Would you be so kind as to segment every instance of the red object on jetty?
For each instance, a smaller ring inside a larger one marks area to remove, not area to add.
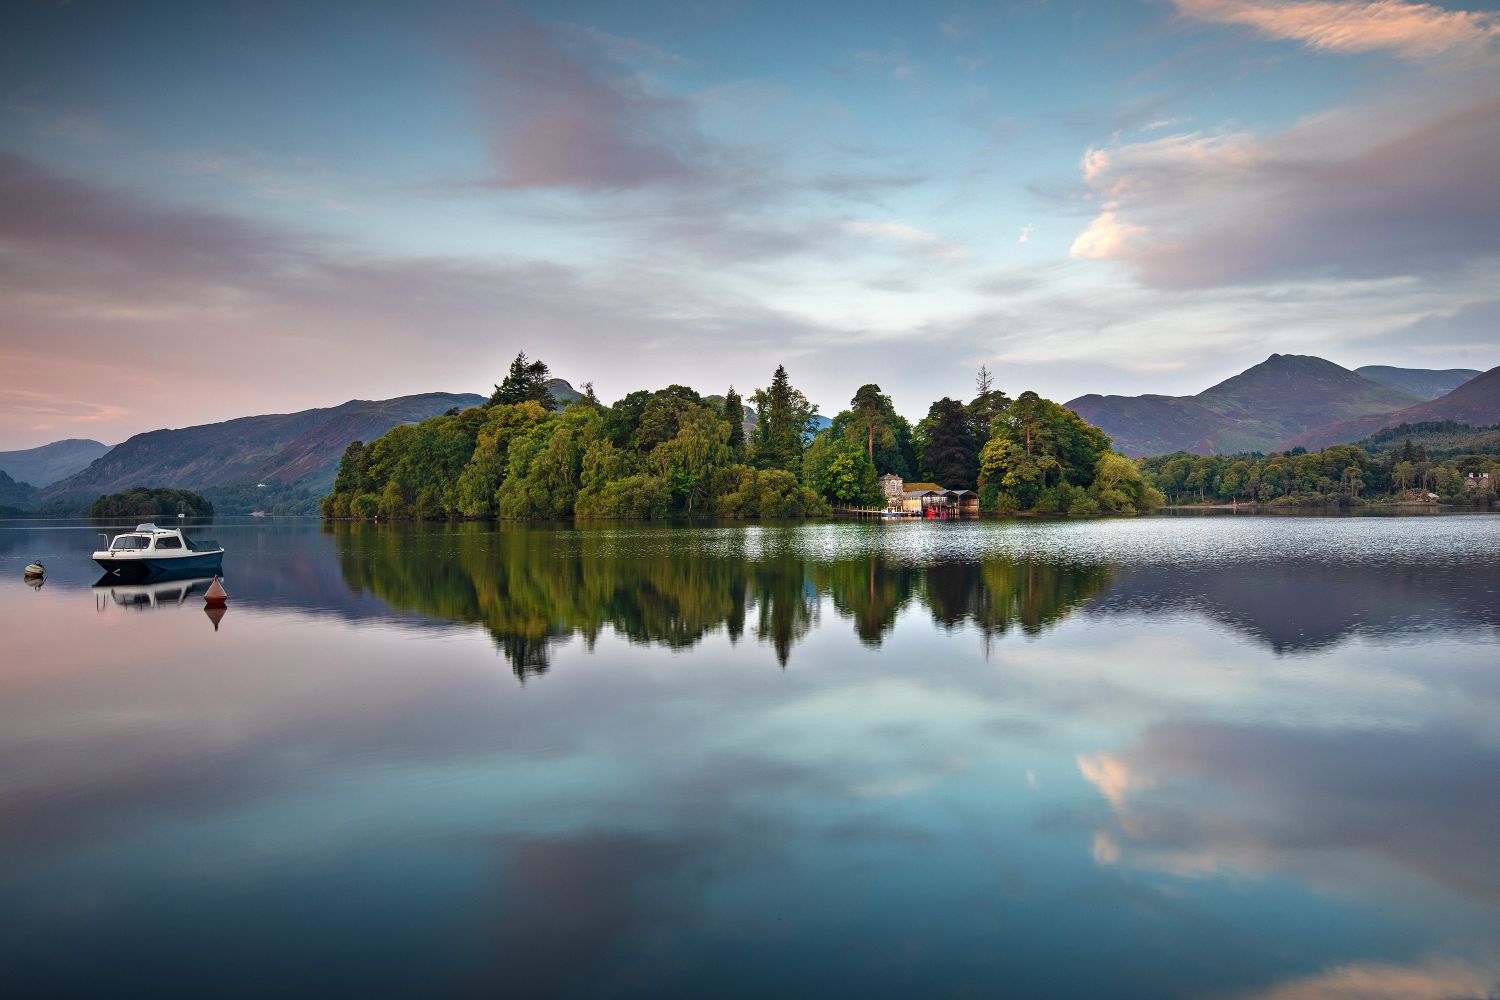
[[[220,582],[220,578],[216,575],[205,594],[205,604],[211,606],[221,607],[225,605],[227,600],[227,594]]]

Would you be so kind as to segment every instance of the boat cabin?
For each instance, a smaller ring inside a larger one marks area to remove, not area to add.
[[[109,551],[117,553],[140,551],[179,551],[193,547],[187,542],[180,529],[163,529],[152,523],[138,524],[133,532],[116,535],[109,545]]]

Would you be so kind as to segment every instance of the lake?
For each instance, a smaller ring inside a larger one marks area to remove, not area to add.
[[[198,529],[224,542],[227,612],[205,612],[202,582],[96,587],[93,525],[0,521],[0,994],[204,996],[649,996],[1486,997],[1500,990],[1500,516],[1293,517],[1196,515],[1107,520],[586,527],[386,526],[244,519]],[[39,589],[23,583],[21,566],[40,557],[50,572]]]

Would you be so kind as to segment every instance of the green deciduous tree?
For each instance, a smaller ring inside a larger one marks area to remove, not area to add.
[[[1079,497],[1075,491],[1092,485],[1099,457],[1110,452],[1110,438],[1061,405],[1028,391],[1006,406],[992,424],[991,435],[980,454],[981,481],[1004,495],[995,497],[998,504],[1013,504],[1016,509],[1067,510]]]
[[[846,439],[835,438],[827,431],[819,434],[808,448],[803,458],[803,483],[824,499],[836,506],[861,508],[880,506],[882,498],[874,466],[864,451]]]

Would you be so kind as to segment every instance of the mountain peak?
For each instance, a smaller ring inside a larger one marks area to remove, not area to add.
[[[1310,429],[1281,443],[1284,448],[1301,446],[1315,451],[1331,444],[1357,440],[1382,428],[1407,423],[1450,420],[1475,426],[1486,426],[1500,421],[1500,366],[1467,380],[1447,394],[1393,412],[1369,415],[1356,419],[1349,419]]]
[[[1289,437],[1335,421],[1391,412],[1422,402],[1419,395],[1379,383],[1318,356],[1273,353],[1265,360],[1191,397],[1081,397],[1068,405],[1109,434],[1120,449],[1131,455],[1162,454],[1180,450],[1203,454],[1269,451]]]

